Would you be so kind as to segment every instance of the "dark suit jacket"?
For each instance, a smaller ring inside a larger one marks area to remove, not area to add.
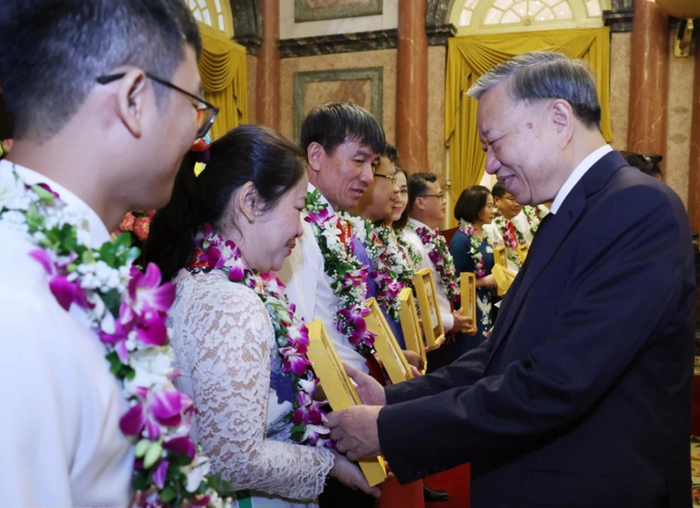
[[[652,507],[690,507],[689,433],[694,346],[695,282],[690,230],[683,203],[668,186],[629,167],[616,151],[598,161],[573,188],[554,217],[542,224],[526,262],[504,300],[491,339],[439,371],[386,389],[388,405],[380,411],[378,424],[381,449],[399,480],[404,483],[472,461],[472,507]]]

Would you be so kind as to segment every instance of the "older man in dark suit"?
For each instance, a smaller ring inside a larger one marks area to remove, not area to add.
[[[686,507],[690,505],[689,433],[693,358],[695,278],[688,220],[681,200],[667,185],[628,166],[623,158],[605,143],[599,128],[601,114],[593,79],[584,65],[553,53],[529,53],[499,65],[474,84],[469,95],[479,100],[478,128],[487,156],[486,167],[520,203],[533,205],[553,199],[550,215],[541,225],[529,255],[505,299],[490,340],[436,373],[380,390],[371,380],[351,370],[366,405],[330,415],[334,438],[351,459],[383,452],[399,480],[406,482],[472,461],[472,507]]]

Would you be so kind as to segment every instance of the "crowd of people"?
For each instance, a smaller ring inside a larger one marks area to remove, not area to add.
[[[439,176],[427,170],[407,172],[376,118],[349,101],[323,104],[311,110],[302,123],[299,144],[261,125],[241,125],[213,142],[205,155],[190,150],[214,123],[218,109],[203,100],[196,64],[202,45],[193,15],[181,0],[82,0],[71,2],[14,2],[0,18],[0,76],[15,133],[10,157],[0,162],[0,262],[8,268],[0,289],[0,320],[4,348],[0,373],[6,417],[0,420],[0,488],[8,508],[55,507],[199,506],[253,508],[374,506],[384,487],[370,486],[356,461],[383,454],[396,480],[406,487],[407,507],[448,497],[422,484],[425,477],[471,461],[472,506],[686,506],[690,500],[688,439],[693,354],[695,277],[688,220],[680,198],[658,178],[660,156],[616,153],[600,135],[600,107],[591,74],[583,64],[552,52],[525,53],[491,69],[468,92],[479,103],[478,132],[487,155],[486,171],[499,179],[492,189],[477,184],[462,191],[452,211],[458,226],[449,243],[444,235],[448,200]],[[423,356],[407,347],[400,320],[401,290],[413,287],[413,275],[428,267],[433,278],[444,337]],[[308,322],[321,320],[364,404],[332,412],[308,355]],[[368,299],[375,298],[412,371],[412,380],[390,384],[365,319]],[[127,211],[155,209],[140,269],[127,235],[111,238]],[[517,277],[501,300],[492,270],[500,246]],[[473,272],[476,282],[475,320],[460,307],[459,275]]]

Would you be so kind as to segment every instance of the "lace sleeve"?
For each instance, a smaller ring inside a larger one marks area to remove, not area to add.
[[[198,439],[206,455],[210,457],[213,471],[222,473],[224,479],[234,481],[238,489],[249,489],[296,500],[311,500],[323,491],[326,477],[333,464],[333,456],[329,450],[266,439],[267,408],[270,395],[270,353],[275,344],[272,326],[267,312],[258,297],[249,289],[211,274],[197,277],[191,283],[197,286],[184,306],[189,317],[183,320],[184,332],[196,338],[192,343],[196,350],[191,354],[192,382],[195,403],[199,411],[197,419]]]

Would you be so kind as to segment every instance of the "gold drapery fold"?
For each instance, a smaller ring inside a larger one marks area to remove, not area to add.
[[[206,100],[220,108],[220,112],[211,129],[212,141],[217,139],[235,127],[248,122],[247,73],[246,48],[226,38],[226,35],[198,22],[203,44],[203,50],[198,66],[204,89]]]
[[[531,51],[554,51],[562,53],[568,57],[582,59],[590,65],[594,75],[602,110],[601,128],[605,140],[612,141],[610,118],[610,33],[608,27],[597,29],[573,29],[461,37],[448,39],[448,56],[446,82],[446,96],[445,141],[450,150],[450,175],[451,185],[450,194],[454,204],[464,188],[480,183],[484,173],[485,154],[482,150],[476,123],[477,101],[467,96],[467,91],[476,80],[496,65],[516,55]]]

